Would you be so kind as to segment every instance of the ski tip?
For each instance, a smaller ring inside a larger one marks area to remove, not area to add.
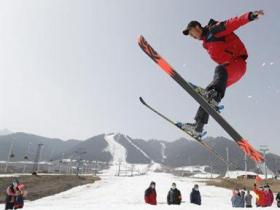
[[[253,148],[248,142],[247,140],[243,139],[242,139],[237,142],[240,147],[248,157],[249,157],[257,163],[260,163],[264,162],[264,158],[262,154],[263,153],[261,153]]]
[[[145,105],[146,104],[143,98],[140,96],[139,99],[141,103]]]
[[[142,40],[144,39],[143,35],[138,35],[137,39],[138,45],[141,41]]]

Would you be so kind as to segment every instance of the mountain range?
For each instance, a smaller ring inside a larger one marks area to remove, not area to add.
[[[169,142],[161,140],[148,140],[133,138],[123,134],[118,133],[104,134],[97,135],[91,138],[82,141],[73,139],[65,141],[60,139],[44,137],[32,134],[19,132],[15,133],[9,133],[6,135],[0,135],[0,160],[7,160],[9,153],[13,155],[12,161],[20,161],[26,159],[33,161],[39,144],[43,144],[40,159],[42,161],[46,161],[62,159],[73,159],[81,158],[87,160],[92,160],[105,162],[120,161],[132,164],[142,164],[159,163],[168,167],[172,168],[191,165],[207,165],[212,166],[215,171],[220,173],[224,172],[226,168],[225,164],[207,151],[201,145],[194,141],[182,138]],[[244,169],[244,155],[235,142],[223,137],[208,137],[203,139],[220,154],[226,159],[226,148],[229,148],[229,160],[240,168],[235,168],[231,167],[231,169]],[[274,172],[279,170],[280,156],[270,153],[266,157],[268,168]],[[252,160],[247,160],[248,169],[256,171],[256,165]]]

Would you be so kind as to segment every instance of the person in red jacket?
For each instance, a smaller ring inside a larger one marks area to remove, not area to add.
[[[253,190],[256,194],[257,198],[256,199],[256,206],[259,207],[266,207],[266,200],[264,190],[264,189],[262,186],[259,190],[256,185],[255,183],[254,186]]]
[[[268,207],[272,206],[274,200],[274,196],[272,190],[271,190],[269,185],[268,184],[264,186],[265,202],[266,206]]]
[[[189,35],[193,38],[202,41],[203,46],[207,51],[210,56],[218,65],[215,70],[214,79],[205,89],[201,89],[201,93],[211,104],[218,105],[218,104],[224,96],[226,88],[232,85],[242,78],[246,71],[246,60],[248,56],[247,50],[242,42],[234,32],[236,30],[240,27],[252,21],[257,19],[265,13],[261,10],[257,11],[249,12],[237,17],[231,18],[225,21],[219,22],[211,19],[208,24],[204,27],[197,21],[190,21],[183,33],[185,35]],[[183,129],[192,132],[196,137],[201,137],[204,125],[208,123],[209,114],[201,107],[200,107],[195,117],[195,123],[178,123],[178,126],[182,127]]]
[[[156,186],[155,182],[152,181],[150,184],[150,186],[145,190],[145,194],[144,198],[146,203],[149,204],[153,205],[157,205],[157,195],[155,187],[155,184]]]

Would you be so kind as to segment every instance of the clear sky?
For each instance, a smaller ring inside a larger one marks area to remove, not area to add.
[[[0,128],[33,133],[45,136],[66,139],[72,138],[85,139],[97,134],[107,132],[120,132],[135,137],[149,139],[153,138],[171,141],[183,136],[179,131],[160,119],[140,104],[137,97],[141,96],[172,119],[183,121],[192,121],[198,105],[171,79],[158,68],[138,47],[136,39],[139,34],[143,34],[159,53],[168,60],[181,75],[199,85],[205,86],[212,80],[215,64],[209,57],[199,41],[193,40],[182,35],[182,30],[190,20],[198,20],[205,25],[210,18],[222,20],[253,10],[262,9],[266,12],[264,17],[241,28],[237,32],[247,47],[249,54],[247,74],[239,83],[227,90],[223,103],[226,107],[222,114],[238,131],[257,147],[262,144],[267,144],[273,152],[280,154],[279,134],[280,102],[280,70],[279,35],[280,29],[279,16],[280,0],[265,1],[261,0],[250,1],[236,0],[232,1],[216,0],[209,1],[201,0],[91,0],[36,0],[14,1],[0,1]],[[211,119],[207,129],[210,136],[228,136],[215,121]]]

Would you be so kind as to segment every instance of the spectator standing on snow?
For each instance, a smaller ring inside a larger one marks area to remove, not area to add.
[[[5,208],[5,210],[9,210],[14,208],[14,204],[16,195],[16,189],[18,182],[18,180],[14,180],[7,188],[6,191]]]
[[[25,188],[24,184],[19,183],[17,186],[17,190],[15,199],[14,208],[15,209],[19,209],[23,208],[24,204],[24,198],[26,197],[27,193],[25,190]]]
[[[26,192],[24,189],[24,185],[20,183],[19,183],[18,179],[14,179],[16,180],[13,180],[12,184],[9,185],[6,190],[5,208],[5,210],[16,209],[23,208],[24,204],[24,197],[26,196]]]
[[[265,206],[269,207],[272,206],[274,200],[274,196],[272,190],[271,190],[269,185],[268,184],[264,186],[265,202]]]
[[[245,191],[243,190],[242,189],[240,193],[241,197],[241,202],[239,207],[244,208],[245,206]]]
[[[244,197],[242,200],[242,196],[240,191],[238,190],[240,189],[235,189],[233,192],[233,194],[231,198],[232,206],[233,207],[243,207],[244,209]]]
[[[172,186],[168,193],[167,197],[167,201],[168,205],[180,205],[181,203],[181,194],[180,189],[179,191],[176,187],[176,183],[172,183]]]
[[[279,191],[276,197],[277,205],[278,208],[280,208],[280,193]]]
[[[248,208],[252,208],[252,195],[250,194],[250,190],[247,190],[247,194],[245,196],[245,207]]]
[[[150,184],[150,185],[145,191],[145,193],[144,198],[146,203],[149,204],[153,205],[157,205],[157,197],[156,188],[155,190],[156,183],[152,181]]]
[[[259,207],[265,207],[266,205],[266,201],[264,192],[264,188],[263,187],[257,188],[257,186],[255,182],[253,190],[256,194],[256,206]]]
[[[199,186],[196,184],[195,184],[190,195],[190,203],[197,204],[197,205],[201,205],[201,197],[199,189]]]

